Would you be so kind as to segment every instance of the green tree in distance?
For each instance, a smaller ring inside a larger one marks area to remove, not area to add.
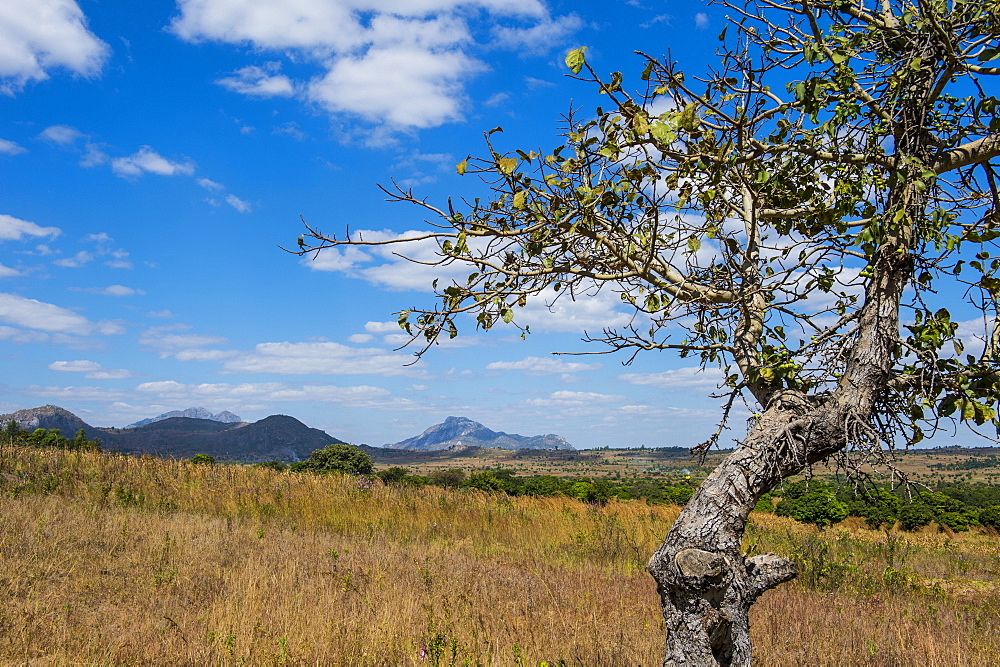
[[[289,467],[293,472],[306,471],[321,473],[338,472],[357,475],[374,473],[374,466],[372,458],[360,448],[345,443],[333,443],[321,449],[313,451],[308,459],[294,463]]]
[[[433,307],[402,310],[398,323],[425,351],[442,336],[457,336],[460,326],[517,325],[517,311],[532,301],[584,298],[609,289],[637,314],[631,325],[586,336],[607,352],[671,351],[724,374],[720,429],[695,452],[713,446],[727,427],[731,407],[745,400],[756,414],[740,444],[699,487],[648,564],[661,596],[667,631],[664,665],[750,664],[749,612],[759,594],[795,576],[791,562],[771,554],[744,558],[740,548],[747,518],[758,498],[807,466],[835,455],[851,471],[865,460],[884,470],[895,447],[917,442],[953,420],[975,427],[998,424],[997,300],[1000,295],[1000,199],[993,159],[1000,155],[1000,109],[995,78],[1000,72],[1000,8],[983,0],[764,0],[746,4],[722,1],[732,20],[721,36],[716,68],[697,77],[682,71],[668,58],[644,57],[639,93],[627,90],[621,73],[599,76],[580,48],[565,58],[573,76],[596,87],[606,101],[592,116],[566,115],[562,143],[552,151],[507,151],[498,146],[499,128],[487,134],[485,156],[461,161],[457,171],[482,177],[490,197],[436,206],[403,189],[386,190],[392,199],[419,205],[433,220],[422,236],[384,240],[329,236],[308,224],[297,251],[304,255],[342,246],[390,245],[405,256],[407,244],[437,243],[440,265],[467,264],[467,279],[434,285],[438,299]],[[950,310],[959,300],[982,317],[983,351],[966,355]]]

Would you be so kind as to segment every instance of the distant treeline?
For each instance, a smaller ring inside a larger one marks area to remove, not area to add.
[[[41,428],[30,431],[20,428],[14,420],[8,420],[4,426],[3,433],[10,443],[39,447],[50,447],[74,450],[101,451],[100,441],[88,440],[83,429],[78,430],[72,439],[65,438],[59,429],[47,429]]]
[[[996,455],[981,457],[975,457],[964,460],[951,463],[942,463],[932,464],[928,467],[937,470],[958,471],[1000,467],[1000,458]]]

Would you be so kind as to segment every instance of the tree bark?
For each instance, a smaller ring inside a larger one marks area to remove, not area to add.
[[[738,449],[726,458],[709,476],[681,512],[664,541],[649,562],[648,570],[658,584],[667,631],[664,665],[750,665],[752,656],[749,629],[749,608],[763,592],[795,577],[796,571],[791,561],[773,554],[745,558],[740,547],[748,516],[759,498],[787,478],[841,450],[859,432],[871,432],[866,426],[898,356],[899,306],[903,287],[913,268],[903,241],[884,245],[873,259],[876,277],[869,283],[845,371],[836,389],[826,396],[811,397],[797,390],[777,390],[758,399],[767,407]]]

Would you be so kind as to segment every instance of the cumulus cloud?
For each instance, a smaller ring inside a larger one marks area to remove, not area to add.
[[[26,236],[45,238],[44,237],[54,238],[60,234],[61,230],[55,227],[42,227],[32,222],[21,220],[5,214],[0,214],[0,241],[9,240],[20,240]]]
[[[487,67],[473,55],[477,47],[477,31],[485,21],[505,24],[494,32],[494,46],[523,49],[524,44],[552,46],[581,25],[575,17],[551,17],[539,0],[326,0],[322,2],[275,3],[270,0],[179,0],[180,14],[172,21],[171,30],[180,38],[193,42],[213,41],[240,45],[249,43],[257,50],[316,65],[321,73],[306,81],[295,81],[281,73],[279,61],[248,66],[218,80],[218,84],[239,93],[256,97],[295,96],[335,113],[359,117],[378,126],[400,129],[433,127],[463,117],[464,82]]]
[[[104,369],[99,363],[87,360],[77,360],[75,361],[56,361],[48,365],[49,370],[63,372],[84,373],[84,377],[88,379],[123,379],[132,377],[132,373],[126,369]]]
[[[574,33],[583,26],[583,22],[577,15],[568,15],[552,19],[547,19],[528,27],[495,26],[493,31],[496,42],[501,47],[522,52],[533,53],[543,53],[549,50],[553,44],[562,44]]]
[[[601,368],[603,364],[595,363],[569,362],[549,357],[539,357],[529,356],[519,361],[507,362],[493,362],[487,365],[487,370],[520,370],[526,374],[535,376],[582,372]]]
[[[79,76],[97,76],[110,52],[108,45],[88,30],[86,18],[75,0],[4,0],[0,5],[0,93],[11,95],[21,90],[28,82],[45,80],[53,68],[66,68]]]
[[[0,321],[13,325],[45,332],[54,332],[78,335],[105,334],[122,334],[123,330],[119,323],[108,321],[93,323],[83,316],[70,310],[54,305],[8,293],[0,293]]]
[[[291,79],[284,75],[278,74],[281,66],[280,62],[266,62],[264,66],[248,66],[238,70],[231,76],[218,79],[216,83],[235,92],[254,97],[291,97],[294,93],[294,88]]]
[[[19,270],[0,264],[0,278],[5,278],[21,276],[22,274]]]
[[[413,357],[409,355],[394,353],[378,348],[364,348],[352,347],[333,342],[320,342],[300,343],[279,342],[258,344],[253,352],[241,354],[227,361],[223,366],[224,372],[320,375],[372,374],[386,376],[425,376],[424,363],[420,361],[412,365]]]
[[[141,146],[139,150],[131,156],[111,159],[111,170],[117,175],[123,178],[135,178],[147,173],[151,173],[164,176],[183,175],[191,176],[194,172],[194,165],[190,160],[178,161],[169,160],[160,155],[149,146]]]
[[[69,146],[75,144],[77,140],[85,136],[85,135],[73,127],[65,125],[54,125],[47,128],[37,135],[42,140],[62,146]]]
[[[697,12],[694,17],[695,26],[700,30],[706,29],[710,25],[710,20],[707,14],[703,12]]]
[[[25,153],[27,150],[15,142],[10,140],[0,138],[0,155],[7,155],[12,156]]]
[[[55,265],[66,268],[77,268],[85,265],[93,261],[94,257],[92,253],[85,251],[79,251],[72,257],[62,258],[53,262]]]
[[[668,389],[692,388],[713,389],[717,388],[725,378],[723,372],[717,368],[686,367],[654,373],[631,373],[618,375],[618,379],[634,385],[642,385]]]

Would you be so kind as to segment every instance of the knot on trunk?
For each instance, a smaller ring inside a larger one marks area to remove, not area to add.
[[[695,588],[720,588],[726,578],[728,563],[724,555],[695,548],[682,549],[675,555],[674,562],[677,569],[684,579],[693,584]]]
[[[746,559],[745,563],[750,585],[751,602],[767,590],[792,579],[798,574],[794,564],[789,560],[773,554],[763,554]]]

